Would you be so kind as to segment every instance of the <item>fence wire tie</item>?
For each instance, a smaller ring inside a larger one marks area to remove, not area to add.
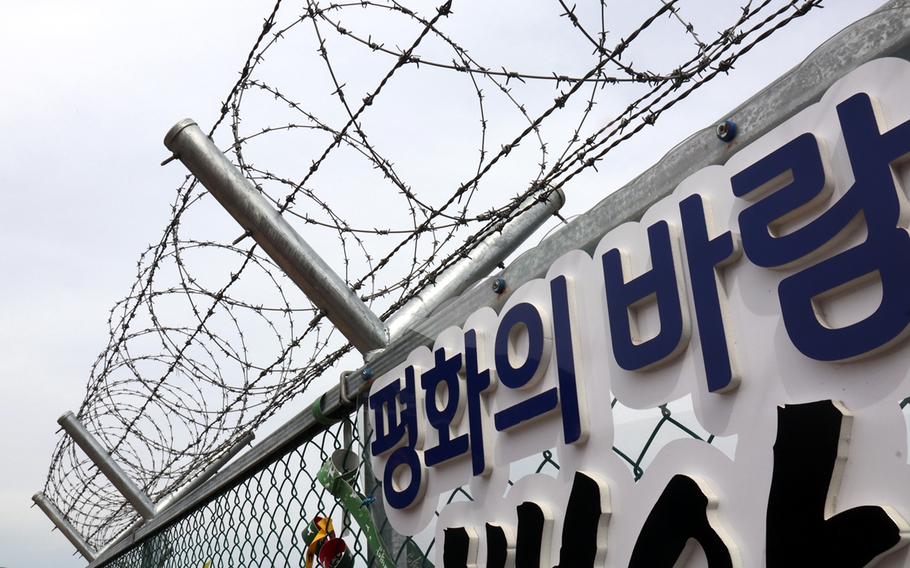
[[[355,372],[351,371],[344,371],[340,373],[339,384],[339,397],[342,402],[347,406],[352,406],[356,401],[351,399],[348,394],[347,379]]]

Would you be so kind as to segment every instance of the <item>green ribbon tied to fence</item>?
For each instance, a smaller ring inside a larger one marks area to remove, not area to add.
[[[355,481],[358,471],[359,455],[348,447],[335,451],[329,459],[325,461],[317,475],[317,480],[326,487],[348,514],[358,523],[365,537],[373,559],[379,568],[396,568],[396,564],[386,550],[369,508],[365,504],[367,499],[350,484]]]

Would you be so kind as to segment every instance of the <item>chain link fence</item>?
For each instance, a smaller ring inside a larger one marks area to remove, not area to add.
[[[318,477],[318,472],[336,451],[347,449],[358,458],[357,476],[351,480],[352,486],[362,498],[361,507],[369,508],[384,545],[398,567],[433,567],[435,541],[432,527],[412,538],[395,534],[382,513],[381,488],[372,478],[364,450],[365,428],[359,412],[342,422],[334,425],[294,449],[279,456],[266,467],[105,565],[112,568],[163,568],[297,567],[305,565],[307,546],[304,535],[315,517],[333,518],[337,533],[348,545],[357,567],[373,567],[378,565],[369,545],[365,532]],[[674,439],[693,438],[717,445],[718,438],[705,432],[690,413],[671,404],[640,413],[644,416],[633,422],[641,425],[645,420],[653,426],[644,438],[627,424],[617,424],[617,444],[613,449],[628,465],[636,481],[642,477],[647,465],[662,446]],[[560,467],[553,451],[546,450],[539,455],[532,473],[556,474]],[[440,508],[455,501],[473,500],[466,488],[457,488],[440,499]],[[909,413],[910,397],[899,402],[905,414]],[[732,453],[734,444],[720,444],[725,452]]]
[[[374,481],[363,446],[369,435],[359,412],[274,459],[270,464],[105,565],[114,568],[164,568],[293,567],[306,566],[307,544],[304,535],[316,517],[332,518],[337,535],[344,539],[358,567],[378,566],[365,531],[319,477],[320,470],[336,451],[347,449],[357,458],[356,476],[350,480],[362,507],[368,508],[386,550],[399,567],[432,567],[436,544],[432,527],[412,538],[395,534],[382,512],[381,487]],[[714,444],[716,439],[701,428],[682,402],[640,412],[641,417],[616,427],[617,443],[613,450],[629,465],[630,474],[639,480],[657,450],[671,440],[690,437]],[[554,452],[548,450],[528,460],[527,473],[556,474],[560,467]],[[473,500],[466,488],[457,488],[440,499],[440,508],[452,502]]]
[[[178,568],[305,567],[307,545],[304,536],[316,516],[334,519],[336,532],[347,544],[358,568],[378,566],[364,530],[318,478],[318,472],[336,451],[347,449],[357,457],[357,476],[350,482],[361,498],[361,507],[369,508],[385,548],[398,566],[409,568],[433,567],[434,549],[433,526],[414,537],[404,537],[394,532],[382,513],[381,486],[373,481],[364,449],[368,434],[359,411],[278,457],[264,468],[105,565],[111,568]],[[617,424],[614,450],[628,465],[631,473],[637,481],[659,449],[674,439],[691,438],[717,445],[730,455],[735,447],[733,440],[717,438],[704,431],[684,404],[679,402],[640,412],[641,417],[629,423]],[[535,459],[536,467],[527,472],[555,475],[560,466],[553,451],[546,450]],[[466,488],[457,488],[440,499],[440,508],[453,502],[473,500]],[[909,397],[899,402],[904,414],[910,414]],[[633,425],[651,425],[646,435]]]

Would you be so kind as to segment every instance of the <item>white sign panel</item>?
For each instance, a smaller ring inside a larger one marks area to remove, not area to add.
[[[437,566],[645,567],[702,566],[909,566],[910,479],[905,422],[898,402],[910,394],[910,301],[909,168],[902,167],[910,152],[910,63],[893,58],[869,62],[834,84],[820,101],[740,151],[724,165],[705,168],[685,180],[637,222],[626,223],[605,235],[592,255],[574,250],[555,262],[545,276],[516,289],[500,312],[480,309],[460,328],[451,328],[371,385],[369,406],[375,432],[368,451],[382,483],[387,516],[398,532],[414,535],[435,520]],[[612,395],[629,408],[650,408],[691,395],[697,420],[711,434],[739,436],[733,461],[707,443],[688,439],[665,445],[637,484],[613,449]],[[556,447],[559,476],[529,475],[509,486],[511,462]],[[434,518],[441,494],[466,484],[474,502],[449,504]]]

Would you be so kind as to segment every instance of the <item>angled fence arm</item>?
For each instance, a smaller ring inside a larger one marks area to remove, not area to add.
[[[164,141],[165,145],[208,190],[231,215],[252,237],[338,329],[362,354],[385,347],[388,341],[388,332],[384,324],[354,292],[309,245],[268,201],[225,156],[193,120],[186,119],[177,123],[167,134]]]
[[[149,520],[155,516],[156,509],[154,504],[151,500],[120,467],[112,458],[107,450],[84,426],[72,412],[67,412],[58,419],[58,423],[70,437],[82,450],[101,472],[127,500],[144,519]]]
[[[73,526],[55,504],[51,501],[41,492],[34,494],[32,500],[45,514],[86,560],[92,562],[96,557],[96,551]]]
[[[240,437],[234,444],[217,459],[187,484],[178,490],[157,503],[155,513],[156,517],[173,505],[180,502],[194,491],[214,477],[226,464],[255,439],[253,432],[248,432]],[[108,550],[131,538],[138,529],[146,523],[146,519],[140,517],[106,545],[98,550],[97,557],[104,556]]]

